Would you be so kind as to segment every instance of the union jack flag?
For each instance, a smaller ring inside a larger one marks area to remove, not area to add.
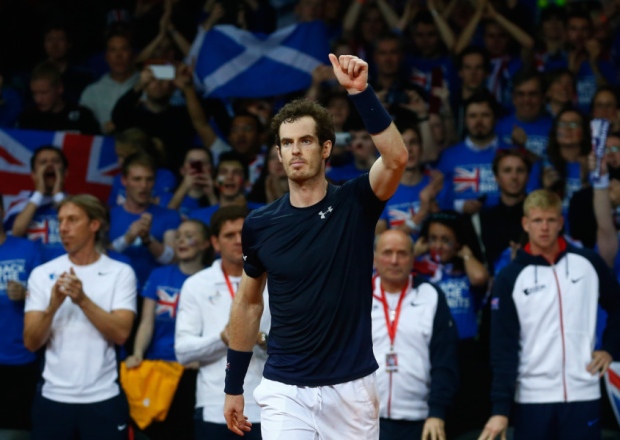
[[[620,362],[612,362],[610,366],[605,375],[605,379],[608,396],[617,421],[620,425]]]
[[[416,84],[425,89],[429,88],[431,82],[430,79],[430,75],[416,68],[412,68],[411,75],[410,79],[412,83]]]
[[[454,187],[454,192],[464,192],[470,190],[474,192],[479,192],[480,176],[480,172],[479,168],[468,169],[463,167],[456,167],[454,171],[453,181]]]
[[[61,149],[68,158],[70,172],[66,175],[65,190],[69,194],[86,193],[92,194],[105,202],[108,197],[114,176],[119,170],[118,161],[114,148],[114,142],[113,137],[83,135],[64,132],[57,132],[30,130],[7,129],[0,131],[0,179],[6,207],[22,190],[33,190],[34,186],[31,176],[30,159],[34,150],[43,145],[53,145]]]
[[[59,229],[59,225],[56,218],[45,218],[40,221],[32,221],[28,228],[27,233],[28,239],[35,241],[40,240],[42,244],[58,243],[60,242]]]
[[[403,210],[395,208],[388,208],[388,216],[389,220],[390,228],[394,228],[398,226],[402,225],[415,214],[414,206],[410,206],[409,210]]]
[[[178,288],[163,286],[157,286],[156,293],[158,298],[156,308],[156,316],[159,316],[167,314],[170,319],[175,319],[179,300],[179,290]]]

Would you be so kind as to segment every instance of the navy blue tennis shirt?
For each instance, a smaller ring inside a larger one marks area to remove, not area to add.
[[[263,375],[268,379],[299,386],[324,386],[347,382],[366,376],[378,368],[372,349],[371,325],[373,246],[375,226],[386,203],[377,198],[371,188],[367,173],[340,186],[328,185],[327,194],[321,201],[311,207],[297,208],[292,206],[288,194],[269,205],[251,212],[244,223],[242,238],[245,271],[248,276],[256,278],[267,272],[268,277],[269,303],[272,319],[269,341],[268,358]]]

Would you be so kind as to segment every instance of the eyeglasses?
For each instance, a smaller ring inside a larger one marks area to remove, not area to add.
[[[616,153],[620,152],[620,146],[610,146],[606,148],[605,151],[607,154],[612,153]]]
[[[570,122],[559,121],[557,125],[558,128],[568,128],[572,129],[581,128],[581,123],[579,122],[568,121]]]

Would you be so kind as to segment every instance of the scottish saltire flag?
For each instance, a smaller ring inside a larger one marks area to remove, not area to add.
[[[63,132],[56,132],[12,129],[0,130],[0,173],[1,191],[4,196],[5,207],[9,206],[14,197],[22,191],[35,189],[31,176],[30,159],[34,150],[43,145],[53,145],[62,149],[69,161],[69,171],[66,177],[65,188],[68,194],[89,193],[94,195],[105,202],[109,194],[114,176],[119,170],[118,162],[114,147],[113,137],[83,135]]]
[[[608,396],[617,421],[620,425],[620,362],[612,362],[610,366],[605,375],[605,379]]]
[[[324,24],[319,21],[288,26],[268,35],[248,32],[231,25],[218,25],[205,34],[196,60],[195,73],[206,96],[223,98],[230,97],[264,97],[288,93],[310,87],[312,70],[320,64],[329,64],[329,47]]]

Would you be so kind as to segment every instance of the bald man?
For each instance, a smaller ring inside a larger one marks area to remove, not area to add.
[[[384,232],[376,238],[374,260],[377,275],[373,281],[372,329],[374,353],[378,363],[377,380],[380,399],[380,440],[419,439],[446,439],[444,424],[446,409],[451,403],[458,386],[458,368],[456,350],[458,335],[444,293],[436,286],[410,274],[414,260],[412,239],[402,231],[393,229]]]

